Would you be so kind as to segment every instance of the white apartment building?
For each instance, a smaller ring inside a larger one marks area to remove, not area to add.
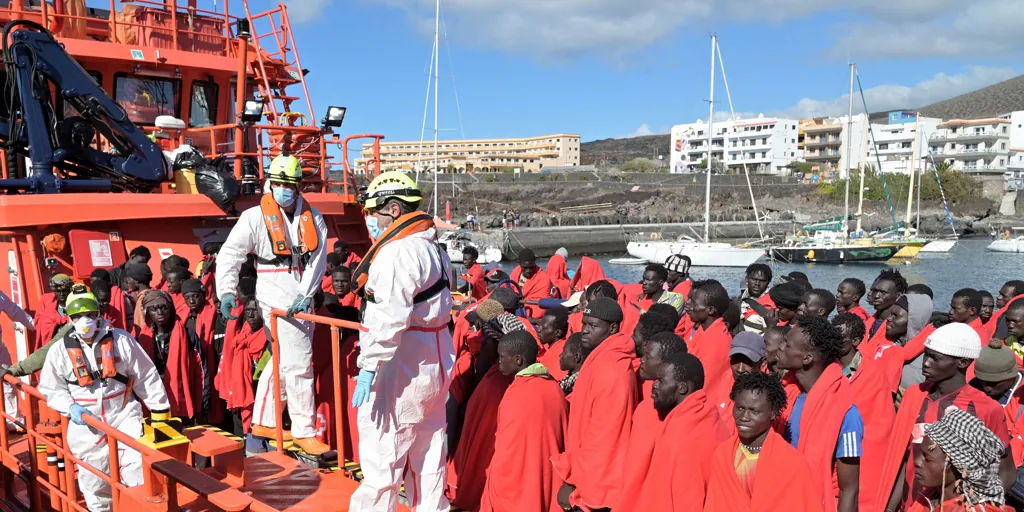
[[[786,174],[790,163],[800,159],[800,152],[797,147],[798,121],[792,119],[766,118],[762,115],[757,118],[731,120],[714,123],[711,150],[712,159],[724,162],[728,169],[742,171],[745,165],[748,172],[766,174]],[[708,158],[708,124],[701,119],[693,123],[673,126],[671,132],[670,165],[673,173],[687,173],[698,172],[700,163]]]
[[[953,169],[972,174],[1002,174],[1007,171],[1010,161],[1011,113],[999,118],[968,120],[952,120],[939,124],[935,133],[929,136],[929,150],[933,161],[952,163]]]
[[[922,161],[929,153],[928,136],[935,132],[942,119],[925,117],[917,118],[914,112],[892,112],[889,117],[889,124],[871,124],[871,131],[873,132],[875,144],[868,143],[867,159],[866,164],[880,168],[881,172],[909,174],[912,168],[919,170],[923,168]],[[916,167],[914,167],[914,155],[916,149]]]
[[[858,168],[866,164],[867,148],[870,144],[868,136],[868,116],[864,114],[857,114],[850,120],[849,116],[810,119],[801,121],[799,130],[800,144],[806,162],[817,164],[822,167],[840,170],[840,176],[845,178],[845,170]],[[847,153],[847,129],[851,129],[850,149]],[[846,162],[848,153],[851,162]]]

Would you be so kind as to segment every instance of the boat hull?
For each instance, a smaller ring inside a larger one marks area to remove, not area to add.
[[[818,263],[835,264],[859,262],[884,262],[895,256],[904,247],[899,245],[887,245],[883,246],[847,246],[825,247],[773,247],[770,251],[772,258],[785,263]]]
[[[934,240],[929,242],[921,249],[920,253],[947,253],[953,249],[958,241],[954,240]]]
[[[652,242],[631,242],[627,244],[627,251],[631,256],[651,262],[665,262],[670,255],[678,254],[690,257],[692,267],[739,267],[744,268],[755,262],[765,255],[763,250],[754,248],[740,248],[724,243],[702,243],[656,241]]]
[[[1020,253],[1024,252],[1024,239],[1012,239],[1010,240],[996,240],[986,247],[986,250],[993,252],[1010,253]]]

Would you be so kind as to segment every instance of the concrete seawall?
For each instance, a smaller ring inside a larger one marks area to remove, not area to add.
[[[501,246],[505,258],[514,260],[518,251],[524,248],[531,248],[541,257],[549,257],[560,247],[565,247],[572,255],[611,253],[625,253],[629,236],[649,238],[651,233],[655,233],[658,238],[672,240],[683,234],[697,238],[703,235],[703,223],[676,223],[672,224],[650,224],[543,227],[493,232],[487,235],[475,235],[475,239],[487,238],[487,244],[502,244],[504,237],[508,241]],[[718,222],[711,225],[711,239],[718,241],[752,241],[760,238],[755,222]],[[792,228],[792,221],[766,223],[762,225],[766,232],[783,232]]]

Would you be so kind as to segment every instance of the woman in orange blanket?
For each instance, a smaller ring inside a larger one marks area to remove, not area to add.
[[[737,434],[719,446],[714,453],[704,507],[704,512],[822,512],[822,501],[807,461],[772,428],[780,417],[787,404],[787,396],[779,380],[768,374],[756,372],[737,377],[730,397],[735,403],[733,414]]]
[[[568,421],[568,404],[558,383],[548,372],[545,366],[537,362],[537,345],[527,333],[519,331],[504,336],[498,344],[498,367],[503,376],[514,378],[498,405],[497,426],[494,436],[494,452],[486,472],[486,482],[480,507],[483,512],[518,512],[523,511],[562,512],[555,499],[561,483],[549,460],[564,450],[564,436]]]
[[[919,451],[914,460],[916,479],[924,489],[907,508],[907,512],[930,512],[938,509],[947,512],[1011,512],[1013,508],[1005,505],[1004,489],[996,468],[1004,443],[976,417],[963,411],[954,408],[938,421],[924,426],[924,434]]]
[[[523,249],[519,254],[518,259],[519,265],[511,274],[511,280],[517,283],[521,288],[521,293],[524,301],[536,301],[551,297],[551,282],[546,273],[537,265],[535,252],[530,249]],[[534,318],[540,318],[544,310],[536,306],[526,306],[527,314]]]

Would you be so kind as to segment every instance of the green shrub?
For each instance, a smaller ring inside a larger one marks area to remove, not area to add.
[[[887,186],[891,200],[895,203],[906,201],[909,185],[909,175],[894,173],[886,174],[884,186],[881,176],[869,165],[864,176],[864,199],[880,201],[885,199],[885,190]],[[970,198],[980,197],[980,185],[967,174],[952,169],[943,162],[936,166],[942,182],[942,188],[948,201],[957,202]],[[915,188],[921,187],[921,201],[941,201],[942,197],[934,170],[930,170],[924,175],[921,183],[915,182]],[[834,183],[821,183],[818,188],[819,192],[835,200],[844,200],[846,181],[836,179]],[[860,170],[851,172],[850,197],[857,197],[860,178]]]
[[[579,177],[579,181],[588,181],[589,179],[590,178],[586,175],[580,175]]]

